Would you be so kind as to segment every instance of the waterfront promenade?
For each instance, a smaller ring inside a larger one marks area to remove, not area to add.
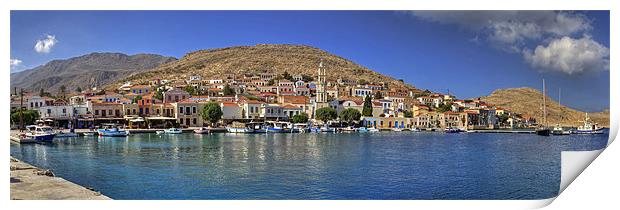
[[[97,192],[71,182],[59,177],[55,177],[51,171],[38,168],[11,157],[10,160],[10,199],[13,200],[110,200],[110,198]]]

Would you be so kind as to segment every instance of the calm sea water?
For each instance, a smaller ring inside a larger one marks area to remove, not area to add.
[[[55,144],[47,145],[32,144],[26,145],[11,144],[11,155],[36,166],[52,169],[56,175],[84,186],[91,187],[114,199],[542,199],[557,196],[560,180],[560,152],[564,150],[594,150],[606,147],[608,135],[589,136],[581,135],[543,137],[529,134],[453,134],[435,133],[383,132],[368,134],[266,134],[247,135],[223,134],[201,135],[190,134],[172,135],[138,134],[127,137],[81,137],[55,140]]]

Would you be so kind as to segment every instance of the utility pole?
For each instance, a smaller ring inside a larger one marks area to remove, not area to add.
[[[24,124],[23,119],[23,87],[20,91],[20,105],[19,109],[20,117],[20,122],[19,131],[22,132],[23,130],[23,122]]]

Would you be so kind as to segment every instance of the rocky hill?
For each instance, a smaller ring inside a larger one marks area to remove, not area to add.
[[[393,87],[407,87],[413,89],[413,87],[393,78],[383,75],[351,61],[314,47],[299,45],[277,44],[261,44],[254,46],[243,46],[195,51],[187,54],[179,60],[162,65],[145,73],[130,77],[114,85],[118,85],[123,82],[128,81],[135,83],[140,83],[156,77],[163,79],[186,79],[192,75],[200,75],[205,79],[212,79],[221,78],[225,74],[230,73],[240,76],[244,74],[270,73],[279,74],[286,72],[292,75],[301,74],[316,77],[319,63],[323,60],[327,73],[327,81],[335,81],[339,79],[365,80],[371,82],[386,82]]]
[[[138,54],[129,56],[121,53],[93,53],[64,60],[55,60],[41,66],[31,69],[11,74],[10,79],[11,90],[15,87],[33,91],[38,91],[42,88],[49,92],[56,93],[63,84],[67,89],[67,91],[73,91],[76,87],[80,87],[84,89],[94,87],[100,87],[148,69],[151,69],[163,64],[176,60],[175,58],[151,54]]]
[[[479,98],[488,103],[489,103],[512,110],[513,112],[531,115],[533,117],[537,119],[541,122],[543,114],[542,107],[542,92],[532,88],[523,87],[521,88],[501,89],[494,91],[491,95]],[[584,121],[585,113],[559,104],[551,98],[547,97],[547,119],[550,126],[560,123],[564,126],[577,126],[582,124],[578,121]],[[597,123],[601,126],[609,127],[610,120],[609,115],[609,111],[593,113],[588,113],[591,120]]]

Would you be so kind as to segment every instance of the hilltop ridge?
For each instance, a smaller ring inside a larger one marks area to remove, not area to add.
[[[98,52],[92,53],[67,59],[58,60],[54,60],[38,67],[11,74],[10,79],[11,90],[15,87],[33,91],[38,91],[42,88],[46,91],[53,92],[57,92],[60,87],[64,85],[68,91],[72,91],[77,87],[85,88],[98,87],[114,82],[127,76],[144,70],[153,68],[162,64],[176,60],[176,58],[163,56],[154,54],[145,54],[127,55],[122,53]]]
[[[385,82],[394,87],[404,87],[410,89],[416,89],[412,86],[396,79],[371,70],[352,61],[312,46],[284,44],[261,44],[253,46],[241,46],[201,50],[188,53],[178,60],[161,65],[155,68],[127,78],[113,85],[118,85],[124,82],[130,81],[134,83],[140,83],[153,78],[170,79],[185,79],[193,75],[199,75],[206,79],[216,79],[225,74],[233,74],[237,75],[265,73],[281,74],[287,72],[292,75],[301,74],[316,77],[318,65],[322,60],[326,67],[328,75],[328,81],[335,81],[339,79],[346,79],[358,81],[362,80],[373,83]]]
[[[521,87],[519,88],[497,89],[487,96],[480,97],[481,100],[495,105],[501,107],[509,109],[513,112],[529,115],[535,118],[541,122],[543,114],[542,107],[542,92],[536,89],[525,87]],[[578,121],[583,121],[585,117],[585,112],[579,111],[559,104],[553,99],[547,96],[546,95],[547,111],[547,118],[549,126],[552,126],[558,123],[562,124],[564,126],[577,126],[582,124]],[[591,120],[597,123],[601,126],[609,127],[609,112],[607,109],[606,111],[593,113],[587,113]]]

